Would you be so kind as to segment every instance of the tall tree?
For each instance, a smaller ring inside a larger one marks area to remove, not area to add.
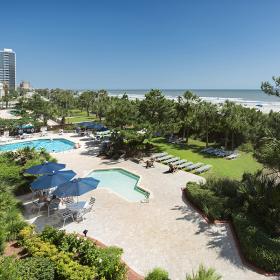
[[[205,137],[206,147],[208,147],[209,143],[209,133],[210,129],[214,129],[213,128],[216,123],[218,119],[218,109],[216,104],[213,104],[209,102],[202,101],[198,106],[198,114],[199,125],[201,130]]]
[[[199,97],[190,91],[186,91],[183,95],[178,97],[178,101],[176,105],[179,123],[182,129],[183,133],[183,138],[186,138],[186,143],[188,143],[188,140],[190,135],[190,131],[196,118],[195,116],[198,108],[197,105],[200,101]]]
[[[86,110],[88,117],[90,114],[90,109],[92,109],[94,102],[97,97],[97,93],[96,93],[93,91],[84,91],[79,97],[78,101],[81,107]]]
[[[162,132],[167,133],[172,130],[175,122],[175,115],[174,102],[165,98],[165,97],[160,90],[151,90],[149,93],[145,94],[145,99],[142,100],[139,105],[139,122],[143,122],[147,124],[153,132]]]

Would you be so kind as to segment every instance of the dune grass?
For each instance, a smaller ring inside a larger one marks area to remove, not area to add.
[[[95,114],[90,114],[90,116],[87,116],[87,113],[85,111],[81,111],[77,109],[72,109],[70,113],[70,116],[66,118],[66,123],[68,124],[73,123],[77,123],[87,121],[92,121],[96,120],[96,118]]]
[[[195,163],[200,162],[212,165],[212,169],[207,172],[200,175],[206,178],[210,176],[222,177],[226,177],[240,180],[244,172],[249,172],[253,173],[262,168],[262,164],[261,164],[254,159],[252,154],[250,153],[239,152],[240,156],[236,159],[232,160],[227,160],[223,158],[219,158],[209,155],[201,153],[200,150],[205,147],[205,143],[198,140],[189,139],[189,145],[180,146],[176,144],[171,144],[166,142],[164,138],[154,138],[151,142],[157,147],[159,151],[163,151],[175,156],[179,157]]]

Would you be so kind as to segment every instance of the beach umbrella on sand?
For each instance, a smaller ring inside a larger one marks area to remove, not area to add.
[[[40,190],[47,189],[58,186],[64,183],[69,181],[73,178],[74,178],[76,174],[74,171],[70,170],[65,170],[67,171],[57,171],[50,174],[44,175],[38,178],[32,183],[31,184],[31,188],[34,190]]]
[[[79,196],[84,194],[97,188],[98,185],[100,181],[91,177],[87,177],[85,178],[80,178],[74,179],[71,181],[66,182],[58,186],[58,187],[54,192],[53,194],[60,198],[72,196]]]
[[[46,162],[39,165],[33,166],[27,169],[25,172],[26,173],[34,175],[45,174],[52,173],[56,171],[58,171],[65,168],[65,164],[63,164],[52,162]]]

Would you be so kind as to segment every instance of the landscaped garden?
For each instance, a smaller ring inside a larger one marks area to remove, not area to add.
[[[228,160],[224,158],[220,158],[201,153],[200,151],[205,147],[205,143],[199,140],[189,139],[188,145],[181,146],[177,144],[172,144],[167,142],[165,138],[155,138],[150,141],[157,147],[159,151],[163,151],[180,158],[185,159],[194,163],[199,162],[212,165],[212,168],[206,173],[201,175],[207,178],[212,176],[221,177],[225,177],[235,179],[241,179],[244,172],[255,172],[263,167],[261,163],[260,163],[253,157],[252,153],[243,152],[239,152],[240,156],[233,160]]]
[[[244,174],[242,181],[226,179],[210,179],[203,185],[192,183],[187,184],[185,191],[186,196],[192,203],[203,211],[210,221],[219,220],[224,220],[231,221],[233,225],[240,243],[242,251],[247,260],[266,271],[273,272],[280,272],[280,260],[279,256],[280,248],[280,212],[279,208],[280,202],[280,187],[278,178],[265,176],[261,172],[254,174]]]

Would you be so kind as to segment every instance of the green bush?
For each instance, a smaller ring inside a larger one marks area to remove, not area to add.
[[[47,241],[53,244],[60,250],[80,256],[77,259],[80,264],[89,266],[90,267],[95,267],[99,278],[102,279],[102,277],[108,280],[122,280],[126,279],[126,275],[127,271],[125,264],[121,260],[121,256],[123,252],[121,248],[113,247],[99,248],[91,241],[78,236],[75,234],[65,234],[65,231],[60,231],[48,226],[42,232],[40,236],[44,241]]]
[[[155,268],[154,270],[149,273],[148,274],[145,278],[145,280],[169,280],[169,277],[168,272],[160,268]]]
[[[238,238],[240,242],[242,251],[247,259],[255,264],[259,267],[267,271],[276,272],[280,272],[280,259],[279,255],[280,249],[280,237],[276,238],[272,238],[265,232],[259,227],[255,225],[253,220],[248,218],[250,217],[239,214],[233,217],[233,222]]]
[[[193,183],[192,184],[188,184],[188,186],[185,190],[185,191],[188,196],[188,198],[204,212],[210,220],[224,219],[224,201],[218,197],[217,197],[213,191],[207,189],[201,188],[201,186]]]
[[[22,280],[21,275],[20,277],[20,272],[18,268],[18,262],[16,258],[12,257],[2,257],[4,256],[0,257],[0,280]]]
[[[254,152],[254,148],[252,143],[250,142],[246,142],[248,143],[243,143],[243,144],[239,146],[238,150],[243,151],[241,152],[252,153]]]
[[[219,219],[227,219],[232,220],[235,229],[244,255],[247,259],[259,267],[267,271],[276,272],[280,272],[280,260],[279,256],[280,248],[280,187],[279,180],[261,173],[254,174],[244,174],[241,182],[227,179],[209,179],[205,185],[198,185],[194,183],[189,183],[185,191],[188,198],[196,205],[208,216],[210,220]]]
[[[76,261],[73,253],[69,253],[61,251],[59,251],[57,247],[49,242],[43,241],[38,235],[34,233],[33,227],[27,227],[22,229],[19,236],[21,243],[31,256],[38,257],[45,257],[50,259],[54,263],[56,279],[59,280],[80,280],[90,280],[95,279],[96,275],[96,271],[94,267],[85,266]]]
[[[55,267],[53,263],[50,259],[42,257],[30,257],[25,259],[18,261],[18,264],[17,264],[22,280],[53,280],[55,276]]]
[[[220,275],[216,274],[215,270],[212,268],[207,269],[202,265],[200,265],[197,273],[193,273],[192,275],[188,275],[186,276],[186,280],[218,280],[222,279]]]

